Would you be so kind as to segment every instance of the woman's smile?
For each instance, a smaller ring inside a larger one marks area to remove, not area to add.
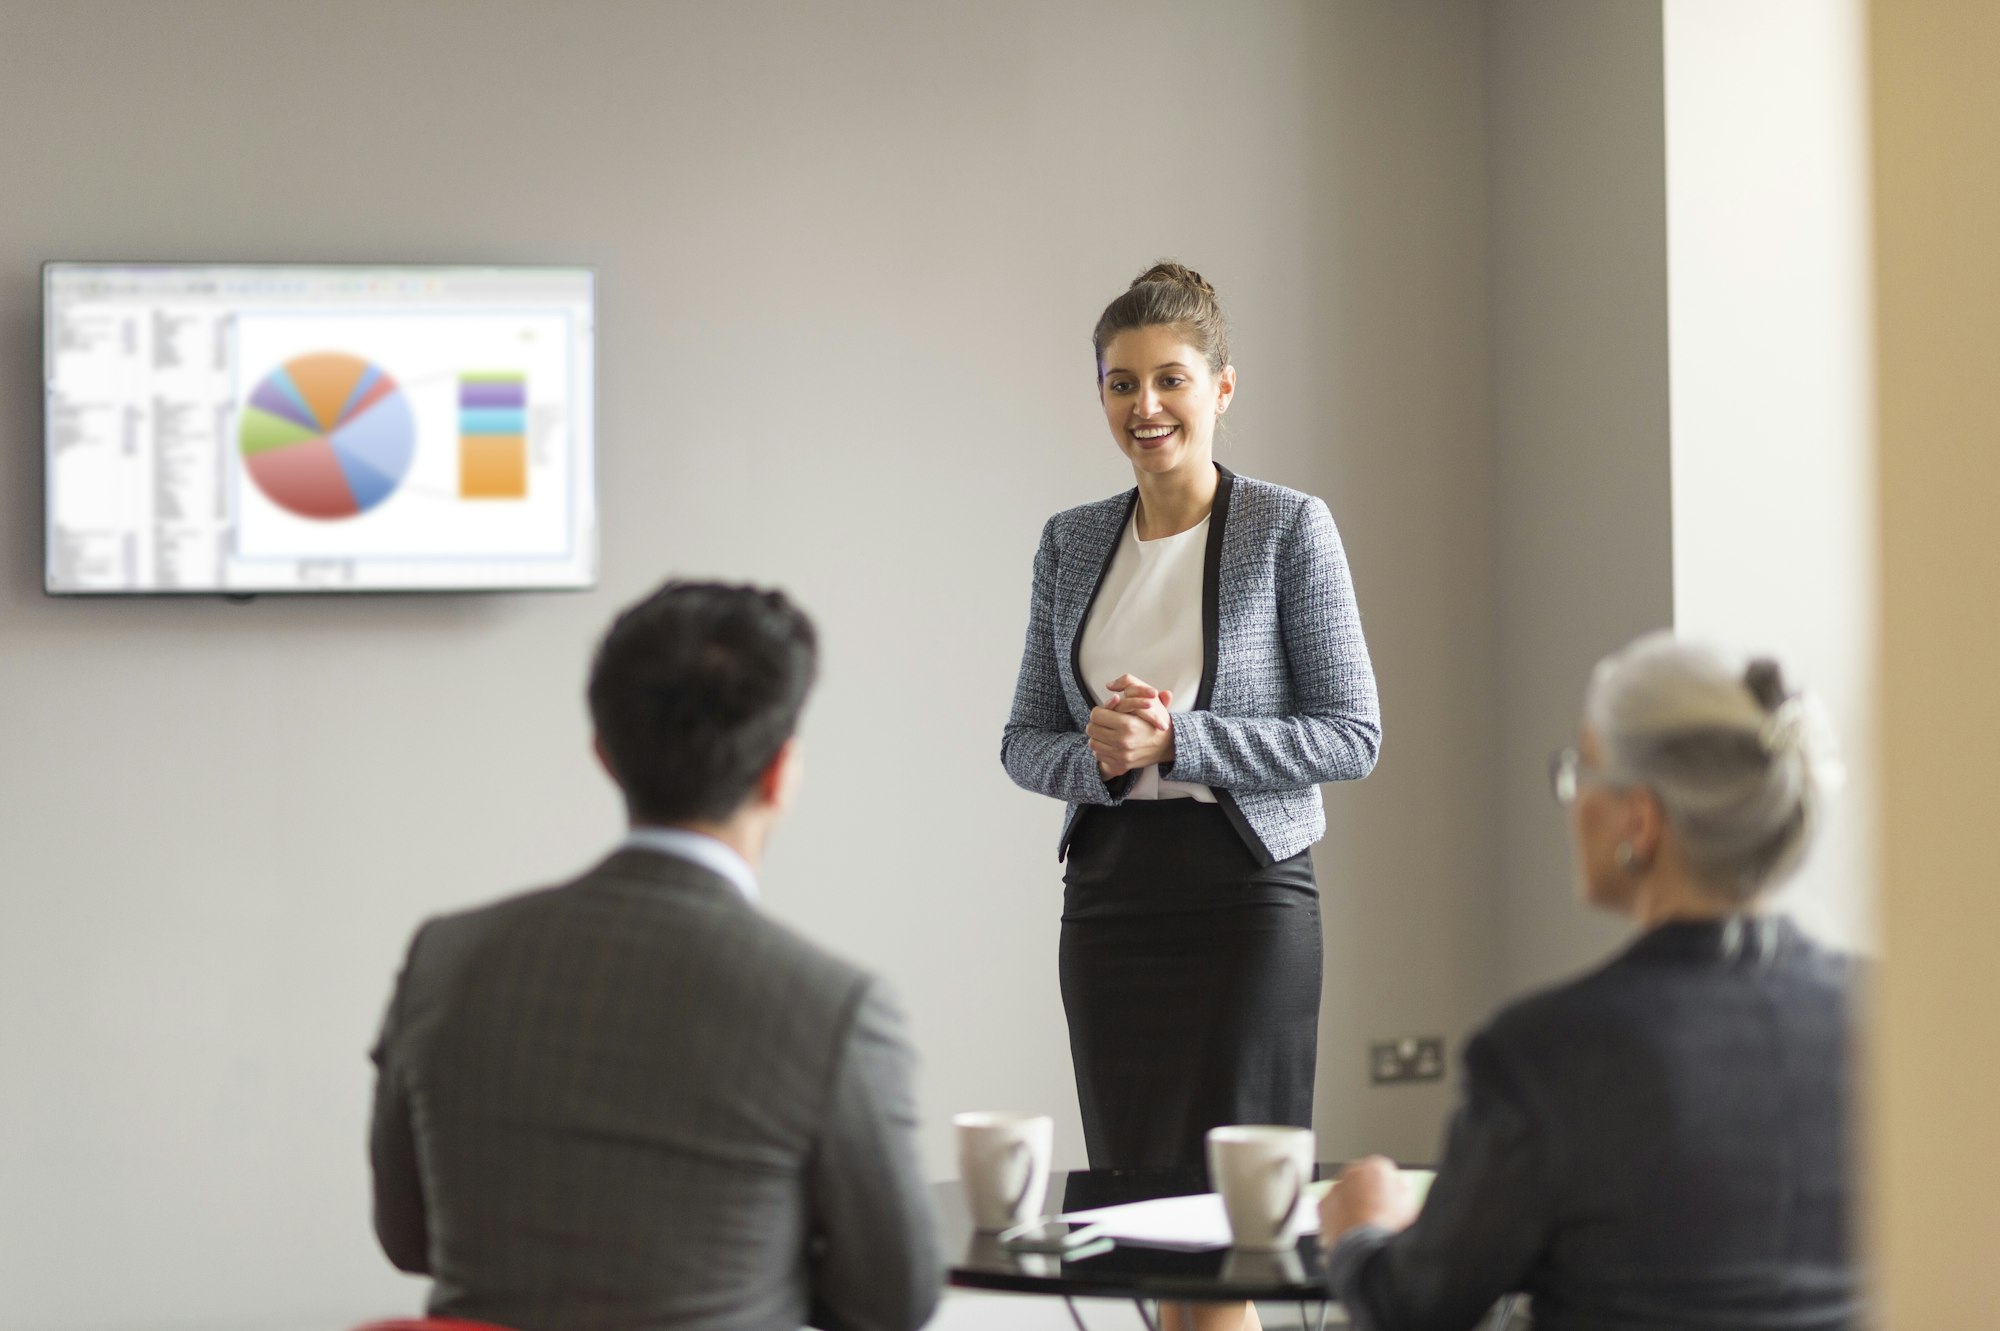
[[[1234,389],[1234,367],[1212,368],[1206,351],[1187,342],[1185,330],[1172,325],[1148,325],[1116,333],[1107,346],[1100,366],[1099,391],[1108,424],[1121,450],[1140,471],[1153,475],[1206,472],[1209,467],[1215,422]]]

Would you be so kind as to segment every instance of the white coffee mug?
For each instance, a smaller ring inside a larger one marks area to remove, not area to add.
[[[1206,1138],[1210,1180],[1221,1196],[1235,1246],[1252,1251],[1279,1251],[1295,1245],[1305,1216],[1306,1189],[1313,1172],[1315,1139],[1311,1129],[1281,1126],[1226,1126],[1210,1130]]]
[[[960,1175],[976,1230],[995,1233],[1039,1217],[1046,1197],[1054,1126],[1050,1116],[1014,1112],[982,1111],[955,1115]]]

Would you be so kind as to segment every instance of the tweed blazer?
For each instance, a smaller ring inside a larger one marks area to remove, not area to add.
[[[1382,737],[1377,693],[1342,544],[1326,504],[1314,496],[1234,474],[1218,464],[1219,479],[1205,549],[1203,584],[1204,669],[1193,709],[1172,714],[1175,757],[1161,772],[1172,780],[1206,784],[1259,863],[1268,864],[1302,852],[1325,833],[1325,816],[1318,783],[1363,778],[1373,769]],[[1083,733],[1097,696],[1081,678],[1081,636],[1139,495],[1137,490],[1055,514],[1045,525],[1035,559],[1029,625],[1012,708],[1002,742],[1002,764],[1018,786],[1068,803],[1057,852],[1062,859],[1083,809],[1121,804],[1133,778],[1102,779]]]
[[[396,1266],[433,1277],[430,1313],[531,1331],[794,1331],[806,1324],[835,1331],[914,1331],[933,1313],[943,1276],[927,1187],[917,1153],[911,1053],[897,1009],[879,981],[784,928],[713,871],[677,857],[627,847],[573,882],[427,922],[413,942],[373,1056],[379,1069],[371,1139],[377,1235]]]
[[[1500,1295],[1527,1290],[1537,1331],[1847,1331],[1865,1322],[1864,1291],[1852,1242],[1852,1034],[1856,960],[1818,945],[1786,919],[1769,917],[1661,924],[1595,972],[1512,1004],[1466,1043],[1459,1097],[1436,1180],[1414,1225],[1395,1235],[1367,1225],[1345,1233],[1328,1254],[1328,1277],[1357,1331],[1470,1331]]]

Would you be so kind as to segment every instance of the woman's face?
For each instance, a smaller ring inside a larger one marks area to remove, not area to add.
[[[1644,793],[1606,784],[1601,778],[1604,757],[1599,736],[1587,723],[1579,731],[1577,753],[1580,760],[1575,797],[1568,806],[1570,839],[1578,893],[1587,903],[1622,914],[1630,913],[1635,904],[1638,876],[1618,862],[1617,847],[1631,842],[1633,831],[1632,801]]]
[[[1106,346],[1100,382],[1100,396],[1114,440],[1136,469],[1158,475],[1189,468],[1205,468],[1211,464],[1215,423],[1234,393],[1234,366],[1225,366],[1219,375],[1210,369],[1205,357],[1171,325],[1154,325],[1121,332]]]

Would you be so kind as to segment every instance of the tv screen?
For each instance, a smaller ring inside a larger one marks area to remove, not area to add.
[[[593,441],[594,275],[587,269],[50,263],[44,269],[46,531],[45,588],[53,594],[435,591],[589,587],[595,581],[596,535]]]

